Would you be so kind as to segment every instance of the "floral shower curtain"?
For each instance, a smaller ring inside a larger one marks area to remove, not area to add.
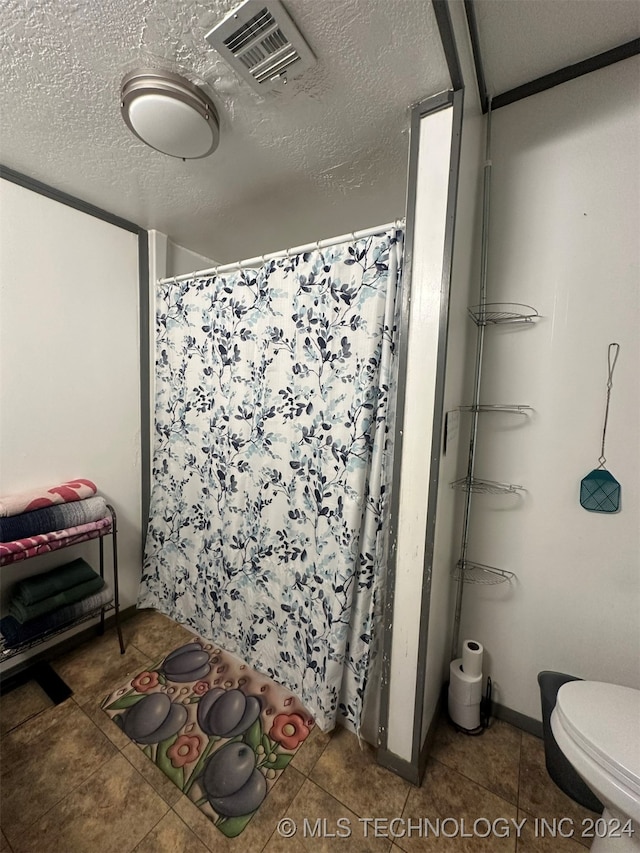
[[[245,659],[248,663],[298,694],[323,730],[331,729],[340,712],[358,729],[377,620],[381,610],[386,564],[386,524],[392,464],[396,307],[401,264],[402,232],[395,231],[267,262],[259,268],[159,285],[157,297],[155,444],[150,519],[138,606],[156,608]]]

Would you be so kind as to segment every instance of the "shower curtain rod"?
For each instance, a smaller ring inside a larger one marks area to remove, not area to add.
[[[387,224],[370,228],[280,251],[224,265],[219,265],[213,268],[175,276],[171,276],[156,280],[158,285],[185,281],[191,278],[215,275],[245,268],[254,268],[270,260],[299,254],[316,249],[326,248],[344,242],[349,239],[353,241],[385,232],[393,227],[398,228],[404,227],[405,219],[399,219]]]

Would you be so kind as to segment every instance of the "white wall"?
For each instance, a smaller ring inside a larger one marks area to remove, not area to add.
[[[141,524],[140,493],[140,415],[138,257],[136,235],[4,180],[0,182],[0,469],[0,493],[6,494],[82,476],[94,481],[118,515],[121,606],[134,604],[140,573]],[[92,542],[2,569],[1,588],[4,600],[12,582],[25,572],[36,573],[82,555],[97,568],[97,543]],[[109,543],[106,549],[108,568],[111,554]]]
[[[529,303],[543,316],[532,328],[492,327],[487,328],[482,395],[485,402],[527,403],[536,409],[532,417],[482,414],[477,476],[525,485],[523,498],[474,497],[470,559],[516,572],[517,584],[492,587],[466,587],[461,636],[472,636],[485,644],[486,672],[491,675],[498,703],[540,720],[537,672],[552,668],[586,678],[640,687],[640,510],[637,486],[640,482],[639,316],[640,278],[640,58],[629,59],[498,110],[493,117],[493,176],[489,254],[489,300]],[[608,343],[615,341],[622,345],[614,380],[606,452],[609,470],[622,482],[622,510],[612,515],[586,512],[578,502],[580,479],[597,466],[604,413]]]

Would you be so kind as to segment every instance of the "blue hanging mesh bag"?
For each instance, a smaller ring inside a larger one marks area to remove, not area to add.
[[[605,452],[605,444],[611,394],[613,374],[620,349],[620,345],[615,342],[609,344],[607,356],[608,360],[608,371],[606,404],[601,446],[601,454],[598,460],[600,464],[582,479],[580,486],[580,505],[588,511],[607,513],[614,513],[620,509],[621,485],[604,467],[606,461]]]
[[[620,509],[621,487],[619,482],[606,470],[602,468],[598,468],[591,471],[587,476],[582,479],[580,486],[580,503],[583,508],[590,511],[608,513],[616,512]]]

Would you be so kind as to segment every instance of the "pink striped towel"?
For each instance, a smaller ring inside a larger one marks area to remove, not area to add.
[[[76,501],[91,497],[97,493],[97,487],[91,480],[78,478],[52,487],[34,488],[26,492],[0,497],[0,517],[12,516],[57,504]]]
[[[96,538],[109,532],[112,525],[112,517],[105,518],[73,527],[0,544],[0,566],[5,565],[45,553],[57,550],[63,547]]]

